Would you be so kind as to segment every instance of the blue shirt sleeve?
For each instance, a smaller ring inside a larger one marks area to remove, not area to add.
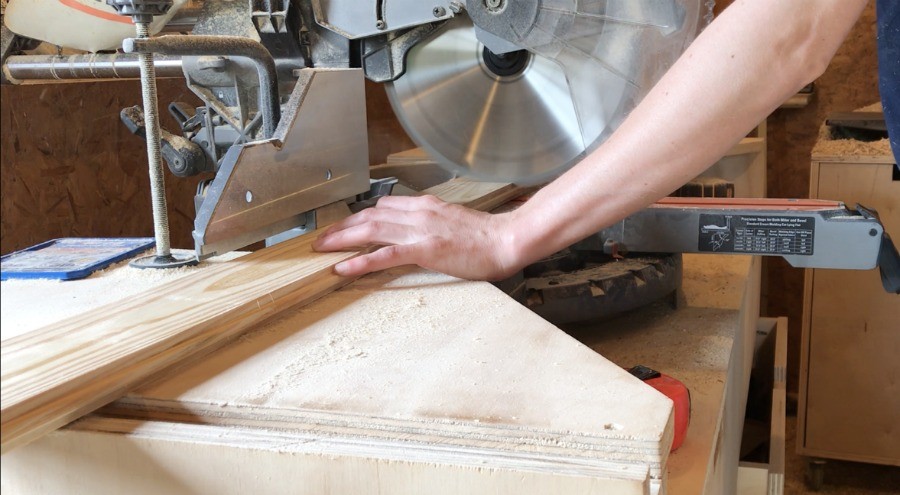
[[[900,168],[900,127],[900,0],[878,0],[876,6],[878,35],[879,88],[881,96],[885,120],[892,149],[898,168]]]

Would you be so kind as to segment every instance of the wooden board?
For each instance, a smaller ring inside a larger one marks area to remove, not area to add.
[[[306,495],[362,495],[399,494],[456,495],[462,493],[489,493],[527,495],[560,494],[599,495],[649,495],[646,473],[619,471],[617,479],[608,478],[608,467],[566,464],[565,459],[499,459],[485,466],[485,452],[478,449],[423,452],[401,441],[363,444],[300,436],[284,431],[201,425],[88,418],[63,431],[53,433],[3,458],[1,483],[3,494],[16,495],[120,495],[196,494],[243,495],[250,493]],[[387,455],[391,446],[395,455]]]
[[[671,439],[670,402],[621,369],[552,326],[488,283],[466,281],[417,269],[399,269],[370,275],[303,308],[292,310],[205,359],[187,364],[158,382],[139,389],[101,410],[99,414],[123,418],[297,430],[318,436],[387,441],[400,438],[417,448],[479,448],[495,452],[483,461],[489,466],[495,458],[535,454],[557,455],[592,466],[596,462],[649,469],[652,476],[661,478]]]
[[[2,452],[32,440],[79,417],[120,396],[148,377],[187,357],[212,350],[251,326],[292,306],[307,303],[351,281],[333,274],[333,265],[359,253],[314,253],[310,247],[314,234],[282,243],[142,295],[3,342],[2,351]],[[458,179],[428,191],[449,201],[489,209],[516,195],[516,187],[508,184],[473,183]]]
[[[813,95],[810,93],[797,93],[781,104],[779,108],[782,109],[797,109],[804,108],[809,105]]]
[[[386,163],[388,165],[400,165],[426,163],[434,163],[434,161],[423,148],[413,148],[404,151],[391,154],[387,156]]]
[[[785,464],[786,450],[785,438],[787,370],[788,326],[787,317],[778,317],[775,322],[776,340],[774,363],[774,382],[773,386],[770,433],[770,445],[767,484],[769,495],[782,495],[784,491]]]

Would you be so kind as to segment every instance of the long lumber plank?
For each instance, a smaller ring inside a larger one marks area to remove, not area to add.
[[[48,326],[2,343],[2,398],[0,426],[0,445],[2,453],[29,442],[78,418],[123,395],[155,374],[187,358],[208,353],[260,322],[290,307],[306,304],[352,281],[334,274],[332,268],[337,263],[356,256],[360,252],[316,253],[311,248],[315,234],[294,239],[256,252],[133,298],[93,310],[65,322]],[[522,189],[510,184],[476,183],[463,179],[457,179],[424,191],[448,201],[488,211],[519,195]]]

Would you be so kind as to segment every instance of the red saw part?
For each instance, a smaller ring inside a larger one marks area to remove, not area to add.
[[[749,198],[692,198],[666,197],[653,204],[650,208],[711,208],[732,209],[759,209],[808,211],[836,209],[842,207],[842,203],[835,201],[812,199]]]

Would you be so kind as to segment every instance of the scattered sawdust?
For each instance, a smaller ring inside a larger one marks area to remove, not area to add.
[[[419,340],[428,334],[438,331],[443,323],[444,315],[427,310],[430,301],[431,305],[439,304],[443,294],[447,295],[455,292],[445,276],[431,273],[410,274],[380,287],[380,277],[365,278],[346,288],[339,294],[320,299],[316,303],[282,315],[267,328],[266,333],[289,333],[296,328],[298,319],[310,322],[336,323],[323,326],[328,330],[315,334],[314,339],[299,338],[280,342],[278,354],[290,357],[278,372],[263,379],[255,390],[250,390],[239,399],[251,404],[261,404],[285,399],[284,394],[291,392],[283,385],[296,382],[314,370],[372,357],[377,360],[404,360],[406,356],[399,355],[398,342]],[[255,331],[242,337],[245,344],[266,336]],[[348,311],[348,301],[354,301],[355,310]],[[424,287],[430,288],[427,299]],[[373,291],[375,284],[381,290]]]
[[[868,142],[846,139],[841,139],[833,140],[827,137],[827,131],[825,131],[823,140],[822,133],[812,152],[813,157],[822,156],[882,156],[886,155],[890,156],[891,152],[890,143],[888,139],[883,139],[878,141]]]
[[[879,101],[874,103],[857,109],[856,111],[863,112],[878,112],[883,111],[882,103]]]
[[[812,156],[891,156],[892,152],[889,140],[885,139],[869,142],[850,139],[835,139],[831,137],[829,128],[823,124],[820,128],[817,141],[812,151]],[[878,102],[857,109],[857,111],[865,112],[882,111],[882,104]]]
[[[206,260],[195,266],[163,270],[134,268],[129,266],[130,260],[123,261],[96,272],[84,279],[69,281],[43,279],[25,280],[10,280],[2,282],[2,303],[0,307],[0,320],[2,324],[2,339],[7,339],[88,311],[147,291],[168,282],[174,281],[209,266],[238,257],[246,253],[236,252]],[[174,250],[178,254],[189,253],[183,250]]]

